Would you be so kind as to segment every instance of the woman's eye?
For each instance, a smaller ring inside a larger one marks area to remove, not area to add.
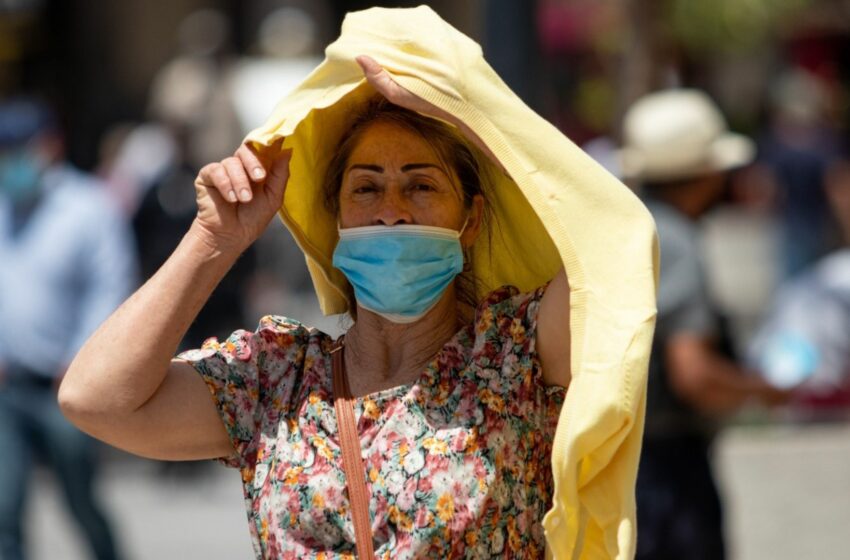
[[[426,192],[433,191],[435,190],[433,186],[427,183],[417,183],[415,184],[414,185],[414,190],[420,192]]]
[[[353,194],[368,194],[376,192],[377,188],[372,184],[363,184],[355,187],[353,190]]]

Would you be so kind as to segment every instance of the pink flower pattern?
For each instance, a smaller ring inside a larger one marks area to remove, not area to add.
[[[415,382],[358,398],[355,407],[369,494],[375,552],[377,558],[543,558],[545,541],[540,520],[551,505],[552,479],[550,460],[552,442],[565,389],[544,386],[535,346],[537,311],[544,287],[525,295],[510,286],[493,291],[478,308],[473,322],[456,333]],[[237,452],[222,462],[240,469],[253,542],[257,558],[308,559],[353,558],[355,547],[332,398],[330,351],[334,342],[328,335],[283,317],[263,317],[256,332],[237,331],[223,344],[212,338],[199,349],[180,354],[202,374],[214,397]]]

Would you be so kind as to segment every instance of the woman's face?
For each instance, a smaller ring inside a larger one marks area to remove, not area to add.
[[[382,225],[418,224],[460,230],[469,213],[469,223],[461,241],[466,246],[473,240],[478,228],[483,198],[478,195],[472,206],[472,212],[467,212],[463,206],[461,189],[454,171],[445,167],[425,140],[419,136],[393,123],[378,121],[363,131],[346,164],[340,192],[340,220],[342,228]]]

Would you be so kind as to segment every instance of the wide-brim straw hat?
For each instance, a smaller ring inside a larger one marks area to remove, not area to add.
[[[623,179],[647,182],[676,181],[735,169],[751,162],[755,154],[755,145],[749,138],[729,131],[726,121],[714,102],[702,91],[691,89],[670,89],[646,95],[634,103],[623,118],[623,147],[618,156]]]

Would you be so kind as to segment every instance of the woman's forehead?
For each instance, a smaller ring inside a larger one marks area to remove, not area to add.
[[[441,160],[431,145],[423,136],[408,128],[395,123],[380,120],[367,125],[359,135],[345,168],[358,164],[382,166],[381,162],[399,167],[411,164],[430,164],[443,167]]]

